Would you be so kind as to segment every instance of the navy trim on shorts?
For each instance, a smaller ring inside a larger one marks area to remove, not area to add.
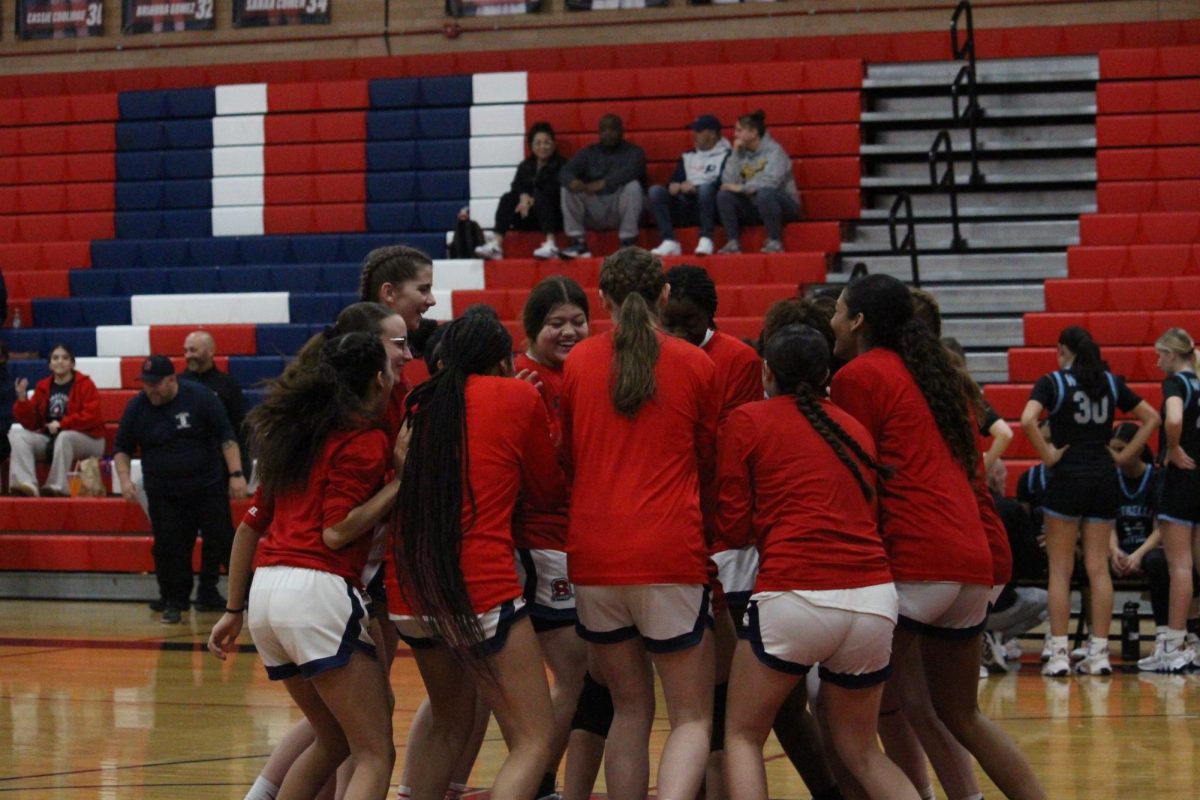
[[[265,667],[269,680],[276,681],[290,678],[300,674],[299,668],[293,663],[289,663],[281,665]]]
[[[738,630],[739,638],[749,641],[756,657],[766,666],[776,671],[798,677],[804,677],[811,669],[813,665],[805,665],[783,659],[766,652],[761,635],[757,601],[750,600],[747,610],[748,620],[744,628]]]
[[[525,574],[523,593],[535,632],[546,632],[577,623],[577,613],[575,608],[553,608],[536,602],[537,596],[538,575],[532,550],[528,548],[517,548],[517,554]]]
[[[386,560],[379,564],[379,565],[371,581],[366,587],[366,595],[371,600],[372,606],[379,605],[386,611],[387,603],[386,585],[385,584]]]
[[[393,619],[393,625],[396,629],[398,637],[408,646],[412,649],[434,649],[439,643],[437,639],[430,637],[414,637],[406,635],[400,631]]]
[[[629,640],[639,635],[638,629],[634,625],[603,632],[593,632],[584,627],[582,623],[577,621],[575,625],[577,634],[587,642],[595,644],[614,644]]]
[[[362,631],[360,620],[367,614],[355,594],[353,585],[348,579],[345,586],[353,608],[337,652],[333,655],[298,665],[291,663],[266,668],[269,680],[282,680],[299,675],[309,680],[325,671],[345,666],[350,660],[356,650],[376,660],[377,656],[375,648],[358,639]]]
[[[696,646],[702,641],[705,629],[714,629],[714,623],[709,612],[710,589],[706,584],[703,588],[702,600],[696,622],[693,628],[690,632],[666,639],[653,639],[649,637],[643,636],[644,646],[648,652],[659,654],[677,652]]]
[[[846,674],[832,672],[823,666],[819,666],[818,674],[822,681],[825,681],[845,689],[865,689],[877,686],[887,681],[893,671],[890,664],[883,668],[873,672],[857,674]]]
[[[528,604],[530,617],[535,633],[544,633],[575,625],[577,624],[577,615],[572,613],[568,616],[564,616],[560,618],[539,614],[539,606]]]
[[[943,640],[958,641],[972,638],[982,633],[986,628],[987,619],[986,614],[982,621],[976,625],[966,628],[946,628],[923,623],[903,615],[899,615],[897,624],[904,629],[917,634]]]
[[[504,648],[512,625],[529,613],[529,604],[523,605],[520,609],[515,609],[515,604],[512,599],[501,604],[497,625],[496,634],[490,638],[471,647],[473,655],[484,657],[494,655]]]

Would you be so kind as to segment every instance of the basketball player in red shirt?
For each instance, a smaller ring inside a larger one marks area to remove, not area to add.
[[[600,287],[605,309],[614,317],[614,331],[578,343],[564,366],[563,435],[573,473],[567,548],[570,576],[575,588],[580,631],[613,696],[614,714],[605,759],[608,794],[617,800],[644,799],[649,783],[648,743],[654,705],[654,687],[647,652],[661,678],[672,726],[660,762],[657,793],[664,798],[694,798],[700,788],[710,746],[713,680],[706,545],[700,503],[701,487],[711,483],[719,405],[713,363],[702,351],[659,330],[658,316],[670,293],[658,257],[630,246],[608,257],[601,266]]]
[[[883,538],[899,596],[899,620],[892,645],[893,676],[888,694],[902,684],[911,648],[919,646],[932,703],[939,719],[1009,798],[1041,798],[1045,796],[1027,761],[1004,732],[978,710],[977,693],[980,642],[993,580],[992,558],[970,483],[980,463],[962,381],[943,346],[924,323],[916,320],[909,289],[892,277],[875,274],[854,281],[841,293],[831,325],[836,336],[835,354],[849,362],[833,376],[831,399],[859,420],[876,441],[880,462],[891,470],[881,501]],[[897,707],[887,695],[883,705]]]

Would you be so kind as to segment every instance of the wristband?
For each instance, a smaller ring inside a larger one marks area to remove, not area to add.
[[[234,609],[227,607],[224,610],[225,613],[232,614],[241,614],[245,612],[245,608],[238,609]]]
[[[229,473],[229,478],[243,478],[244,474],[242,470],[237,470],[239,471],[234,471]]]

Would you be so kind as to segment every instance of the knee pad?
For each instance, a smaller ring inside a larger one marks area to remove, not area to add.
[[[714,696],[712,720],[712,730],[710,746],[710,752],[723,751],[725,742],[725,732],[724,732],[726,713],[728,682],[715,685],[714,690]]]
[[[607,737],[614,715],[612,698],[608,688],[597,683],[590,674],[586,672],[583,686],[571,725],[572,730],[583,730],[603,738]]]

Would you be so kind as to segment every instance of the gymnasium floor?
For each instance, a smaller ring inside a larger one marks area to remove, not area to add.
[[[0,601],[0,795],[35,800],[135,800],[169,798],[240,800],[275,742],[297,717],[282,688],[270,684],[253,652],[242,652],[223,665],[202,648],[216,614],[188,614],[181,627],[163,627],[144,604]],[[1044,680],[1029,659],[1020,671],[980,682],[980,705],[1018,740],[1055,800],[1146,797],[1195,799],[1200,791],[1200,676],[1141,676],[1120,670],[1110,679]],[[423,694],[413,661],[403,651],[393,667],[399,760],[403,758],[403,733]],[[773,740],[767,750],[772,798],[809,798]],[[472,778],[472,785],[486,787],[505,751],[493,724]],[[659,750],[667,728],[661,705],[652,749]],[[985,796],[998,799],[1000,793],[985,779]]]

